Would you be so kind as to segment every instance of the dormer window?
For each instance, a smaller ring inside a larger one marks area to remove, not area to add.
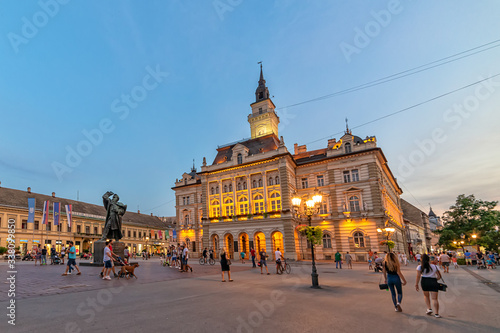
[[[347,153],[351,153],[352,152],[351,145],[350,143],[346,143],[345,146],[345,151],[346,155]]]
[[[237,156],[237,162],[238,164],[242,164],[242,155],[240,152]]]

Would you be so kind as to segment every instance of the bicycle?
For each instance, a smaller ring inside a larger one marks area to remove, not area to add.
[[[205,258],[203,257],[202,256],[199,260],[199,264],[202,265],[208,264],[213,265],[215,264],[215,260],[212,258],[207,259],[207,262],[205,262]]]
[[[282,272],[286,272],[288,274],[292,273],[291,272],[291,267],[286,261],[286,259],[284,259],[281,263],[278,268],[278,274],[280,275],[284,273]]]

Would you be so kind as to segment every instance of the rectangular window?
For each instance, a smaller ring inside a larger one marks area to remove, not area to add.
[[[326,200],[323,200],[321,204],[319,213],[322,214],[327,214],[328,212],[328,206]]]
[[[27,220],[22,220],[22,224],[21,229],[27,229]]]
[[[254,213],[263,213],[264,211],[264,202],[262,201],[258,201],[254,203]]]
[[[62,223],[58,224],[56,229],[57,229],[58,232],[61,232],[62,230],[62,224],[60,224]]]
[[[139,238],[142,238],[142,234],[140,230],[139,233]]]
[[[79,233],[80,235],[81,231],[81,226],[79,225],[78,224],[76,229],[78,234]]]
[[[89,226],[85,226],[85,232],[86,234],[90,234],[90,227]]]
[[[183,205],[186,205],[186,197],[183,197]]]
[[[133,233],[133,237],[136,238],[137,238],[137,233],[135,230]]]
[[[189,197],[190,199],[189,195],[187,198],[186,196],[186,204],[189,205]]]
[[[34,230],[39,230],[39,221],[35,221],[34,224]]]
[[[47,222],[46,226],[46,230],[49,231],[51,231],[52,228],[51,227],[52,223],[51,225],[51,222]]]
[[[324,176],[322,175],[318,175],[317,178],[317,184],[318,188],[320,186],[324,186]]]
[[[71,232],[72,229],[71,226],[67,226],[67,232]]]
[[[94,234],[98,234],[98,227],[94,227]]]
[[[350,173],[349,171],[343,171],[343,173],[344,183],[348,183],[351,182]]]
[[[308,179],[306,178],[302,178],[302,187],[303,189],[308,188]]]
[[[234,208],[232,204],[230,205],[225,206],[225,214],[226,216],[230,216],[234,215]]]
[[[213,206],[211,212],[212,217],[219,217],[220,215],[220,207],[218,206]]]
[[[351,171],[352,181],[354,182],[359,181],[359,174],[357,169],[355,169]]]
[[[127,233],[128,238],[132,237],[131,236],[131,232],[129,229]]]
[[[241,203],[239,207],[240,212],[238,213],[242,215],[250,213],[249,212],[249,210],[248,203]]]

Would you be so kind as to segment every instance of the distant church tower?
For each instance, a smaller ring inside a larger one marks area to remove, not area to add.
[[[250,123],[251,131],[251,138],[253,139],[262,136],[274,133],[278,138],[278,129],[279,119],[274,110],[275,106],[270,98],[268,88],[266,87],[262,69],[262,64],[260,61],[260,77],[258,86],[255,93],[256,97],[256,101],[250,105],[252,108],[252,113],[248,117],[248,122]]]

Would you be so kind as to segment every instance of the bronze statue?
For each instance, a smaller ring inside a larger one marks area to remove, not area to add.
[[[127,206],[120,202],[118,202],[119,196],[108,190],[103,196],[104,207],[107,211],[104,230],[102,236],[101,240],[112,239],[119,241],[123,237],[121,232],[122,218],[126,211]],[[110,199],[111,195],[113,197]]]

